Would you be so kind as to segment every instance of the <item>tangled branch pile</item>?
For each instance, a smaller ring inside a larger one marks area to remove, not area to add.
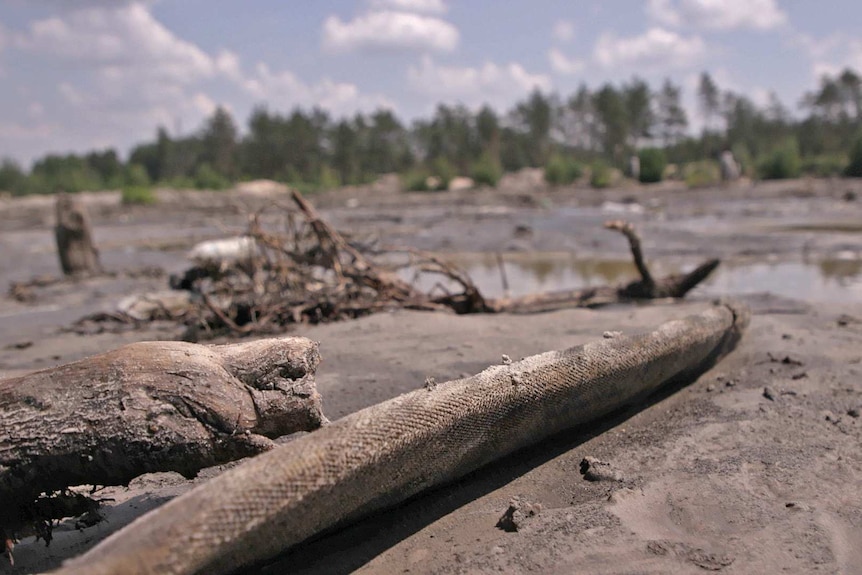
[[[712,272],[720,261],[710,259],[688,274],[656,279],[651,275],[641,253],[639,236],[628,222],[608,222],[605,227],[622,233],[628,240],[640,278],[623,286],[603,286],[495,299],[485,298],[465,271],[435,255],[413,250],[390,250],[376,253],[351,243],[319,215],[296,190],[291,194],[295,206],[282,206],[286,218],[285,229],[278,233],[264,229],[257,215],[252,217],[247,236],[228,241],[229,254],[212,245],[213,254],[199,253],[198,264],[171,281],[172,288],[186,290],[184,298],[146,296],[138,300],[149,310],[143,314],[130,310],[92,315],[79,321],[75,329],[88,330],[91,325],[108,321],[120,326],[133,326],[145,321],[159,320],[182,321],[188,328],[187,339],[198,340],[225,334],[237,335],[279,333],[289,324],[326,322],[354,318],[387,309],[439,310],[457,313],[533,313],[571,307],[591,307],[637,299],[680,298]],[[427,293],[416,287],[416,278],[434,274],[443,280]],[[405,269],[415,277],[412,283],[405,280]],[[395,255],[406,261],[393,263]]]
[[[210,334],[226,329],[239,334],[283,331],[284,326],[293,323],[314,323],[353,318],[386,309],[404,308],[430,310],[448,309],[478,311],[485,307],[484,299],[466,273],[432,255],[410,252],[408,265],[418,273],[435,273],[443,275],[463,287],[459,293],[453,294],[446,292],[436,298],[420,290],[399,275],[397,266],[374,261],[373,256],[348,242],[340,233],[318,215],[317,211],[297,192],[293,192],[296,209],[285,208],[286,230],[280,234],[264,230],[257,216],[252,217],[244,253],[229,265],[213,261],[190,268],[174,286],[193,291],[196,309],[187,315],[186,322]]]

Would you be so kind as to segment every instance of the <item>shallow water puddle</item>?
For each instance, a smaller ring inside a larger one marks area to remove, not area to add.
[[[443,257],[464,268],[483,293],[490,298],[504,296],[503,277],[508,285],[509,295],[517,296],[540,292],[624,283],[638,277],[632,261],[620,260],[581,260],[564,253],[508,253],[502,255],[503,272],[496,254],[451,254]],[[767,291],[782,296],[810,301],[853,302],[862,301],[862,260],[848,259],[826,259],[818,261],[800,262],[722,263],[712,276],[692,293],[704,295],[729,295]],[[689,271],[690,266],[652,263],[653,274],[658,276]],[[431,289],[438,282],[450,290],[457,287],[434,276],[426,276],[417,282],[422,289]]]

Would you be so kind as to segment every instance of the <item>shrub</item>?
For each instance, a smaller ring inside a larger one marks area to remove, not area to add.
[[[19,164],[11,159],[4,159],[0,165],[0,191],[7,192],[11,192],[16,195],[20,194],[27,176]]]
[[[844,175],[851,177],[862,177],[862,133],[855,140],[851,148],[849,158],[849,162],[844,170]]]
[[[449,183],[457,174],[449,161],[442,157],[438,157],[431,164],[430,169],[420,167],[412,169],[402,175],[402,180],[404,188],[409,191],[440,191],[447,190]]]
[[[660,182],[665,168],[667,164],[667,160],[663,150],[656,148],[645,148],[639,151],[640,169],[639,181],[643,183],[651,183]]]
[[[321,190],[329,190],[337,188],[341,186],[341,181],[338,173],[331,167],[324,165],[321,168],[318,180],[318,185]]]
[[[741,175],[750,177],[754,176],[756,171],[754,161],[747,145],[741,142],[737,142],[731,146],[731,151],[740,168]]]
[[[552,185],[565,185],[570,184],[580,178],[583,174],[583,167],[571,157],[561,154],[554,154],[549,159],[545,167],[544,177],[546,182]]]
[[[791,139],[776,147],[767,158],[760,163],[759,168],[760,177],[764,179],[781,179],[798,177],[800,172],[800,161],[798,145],[795,139]]]
[[[591,166],[590,185],[595,188],[605,188],[610,186],[612,182],[612,172],[608,165],[602,161],[596,161]]]
[[[428,183],[429,175],[427,171],[423,169],[413,169],[402,175],[403,188],[409,191],[429,191]]]
[[[195,182],[192,178],[185,176],[177,176],[161,182],[164,186],[170,188],[178,190],[184,190],[193,189],[196,187]]]
[[[493,187],[496,186],[502,176],[503,172],[500,162],[487,153],[485,153],[472,165],[471,176],[476,185],[485,185]]]
[[[122,190],[121,200],[123,204],[130,205],[145,205],[154,204],[156,201],[156,197],[152,189],[147,186],[125,186]]]
[[[431,176],[436,177],[439,181],[438,185],[433,189],[438,190],[447,190],[449,183],[457,174],[454,168],[446,158],[442,157],[438,157],[432,162],[431,169]]]
[[[219,190],[227,188],[230,185],[227,179],[214,170],[209,164],[205,163],[198,166],[194,176],[194,184],[197,189],[210,190]]]
[[[804,174],[819,177],[825,177],[840,176],[844,172],[847,165],[847,158],[841,155],[829,154],[825,154],[804,158],[801,163],[801,172]]]
[[[124,169],[123,180],[125,186],[149,186],[151,183],[150,178],[144,166],[136,163],[131,163]]]
[[[720,165],[715,160],[703,160],[686,164],[683,170],[683,175],[686,185],[691,188],[700,187],[720,184],[721,180],[721,172]]]

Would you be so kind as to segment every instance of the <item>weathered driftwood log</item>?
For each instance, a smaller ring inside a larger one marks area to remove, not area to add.
[[[325,530],[402,501],[430,487],[455,480],[492,461],[568,428],[588,423],[645,396],[672,379],[695,377],[734,347],[748,325],[748,309],[730,302],[696,315],[663,324],[649,334],[620,335],[561,351],[549,352],[489,368],[474,376],[426,387],[354,413],[323,429],[249,460],[142,517],[111,536],[84,555],[67,563],[58,573],[74,575],[227,573],[269,558]]]
[[[90,274],[100,273],[101,269],[98,251],[93,242],[89,219],[83,207],[68,194],[62,193],[57,195],[56,208],[56,222],[55,231],[58,253],[62,270],[65,275]]]
[[[302,430],[314,430],[326,421],[313,377],[319,361],[318,344],[305,338],[285,337],[229,345],[205,346],[181,342],[138,342],[101,355],[0,382],[0,529],[11,531],[34,520],[43,520],[33,503],[43,492],[48,494],[76,485],[121,485],[146,472],[175,471],[192,478],[201,468],[260,453],[274,447],[270,438]]]

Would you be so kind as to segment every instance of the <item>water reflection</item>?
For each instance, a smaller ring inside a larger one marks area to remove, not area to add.
[[[728,295],[767,291],[783,296],[812,301],[862,301],[862,260],[824,259],[819,261],[766,263],[723,263],[706,282],[697,288],[695,293],[706,295]],[[503,255],[503,264],[510,295],[515,296],[564,289],[571,289],[626,282],[638,277],[633,262],[626,260],[588,260],[578,259],[567,253],[508,253]],[[450,254],[445,258],[466,269],[485,295],[492,297],[503,296],[503,277],[496,254]],[[654,274],[659,276],[687,271],[690,267],[664,261],[652,263]],[[420,288],[428,289],[440,280],[438,276],[419,281]]]

